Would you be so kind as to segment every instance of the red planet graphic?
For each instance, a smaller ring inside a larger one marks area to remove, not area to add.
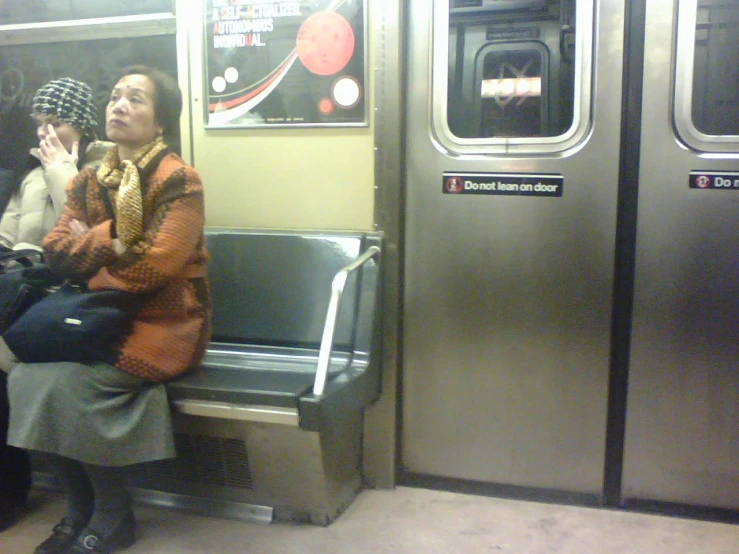
[[[349,62],[354,52],[355,42],[354,32],[348,20],[340,14],[333,12],[319,12],[309,17],[301,26],[297,35],[297,51],[299,58],[305,67],[311,72],[318,75],[332,75],[342,70]]]

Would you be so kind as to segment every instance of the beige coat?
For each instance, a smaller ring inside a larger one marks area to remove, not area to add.
[[[62,213],[67,199],[66,188],[71,179],[78,173],[78,168],[69,161],[58,161],[45,169],[41,166],[36,167],[27,174],[18,191],[10,200],[5,212],[0,220],[0,244],[17,250],[31,248],[40,250],[43,239],[55,226]],[[86,152],[84,167],[96,167],[113,144],[108,142],[96,141],[89,145]],[[30,154],[38,158],[38,149],[32,149]]]

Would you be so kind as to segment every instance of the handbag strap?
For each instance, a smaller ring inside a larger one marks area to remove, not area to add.
[[[33,267],[34,263],[31,258],[34,257],[38,257],[39,264],[43,262],[43,252],[33,249],[22,249],[20,250],[4,250],[0,252],[0,274],[4,273],[7,270],[5,264],[9,262],[16,262],[25,267]]]

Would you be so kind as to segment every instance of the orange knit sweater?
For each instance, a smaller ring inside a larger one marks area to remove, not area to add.
[[[43,246],[51,269],[57,274],[87,283],[90,290],[111,289],[152,294],[136,317],[131,332],[117,347],[116,367],[129,373],[155,381],[164,381],[178,376],[198,366],[210,339],[210,323],[211,303],[206,275],[207,253],[204,243],[204,209],[203,188],[199,174],[173,153],[157,158],[142,174],[149,175],[142,182],[144,217],[144,238],[121,255],[116,254],[112,246],[116,226],[107,212],[94,169],[83,170],[68,184],[68,202],[57,225],[44,240]],[[69,224],[74,218],[85,223],[92,229],[82,236],[73,236]]]

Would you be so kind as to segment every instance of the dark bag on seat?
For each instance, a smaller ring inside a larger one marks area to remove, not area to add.
[[[134,317],[152,294],[139,294],[116,290],[103,290],[91,291],[84,285],[67,282],[56,291],[34,304],[4,332],[3,339],[19,361],[26,363],[61,362],[105,362],[114,365],[116,357],[116,348],[123,337],[129,333]],[[111,219],[115,222],[115,214],[106,188],[99,184],[101,195]]]
[[[41,252],[34,250],[27,250],[15,251],[6,249],[0,252],[0,334],[16,321],[29,307],[47,295],[50,287],[60,284],[60,280],[54,277],[48,267],[44,264]]]
[[[29,363],[52,362],[104,362],[113,364],[116,358],[115,347],[130,330],[135,315],[149,296],[115,290],[89,291],[86,287],[66,282],[57,291],[50,294],[29,308],[2,336],[10,349],[21,362]]]

